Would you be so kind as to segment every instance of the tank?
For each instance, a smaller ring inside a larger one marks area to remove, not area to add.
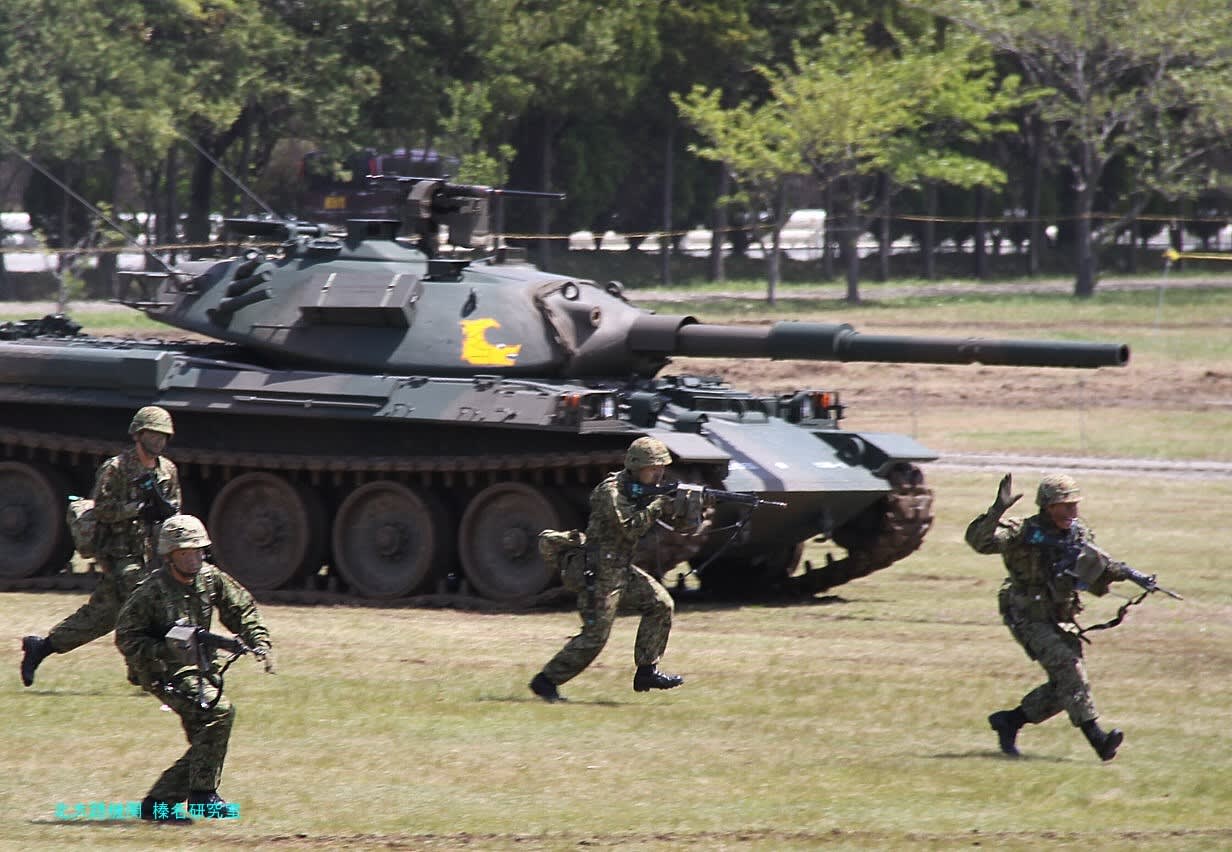
[[[186,509],[208,521],[216,561],[257,593],[276,600],[401,599],[429,593],[458,592],[511,607],[541,598],[558,580],[540,558],[535,537],[544,528],[570,529],[585,524],[588,491],[621,462],[631,440],[650,434],[670,447],[679,479],[788,504],[717,503],[699,528],[657,528],[640,545],[639,564],[658,575],[683,562],[692,566],[703,593],[741,598],[814,594],[890,565],[919,547],[933,520],[932,497],[920,467],[939,455],[906,435],[846,430],[841,391],[823,386],[763,396],[732,387],[720,377],[669,374],[671,356],[1008,365],[1089,368],[1126,365],[1130,353],[1124,344],[931,338],[861,334],[846,324],[779,322],[759,328],[709,324],[687,315],[659,315],[637,308],[619,286],[550,274],[496,251],[464,258],[436,251],[436,233],[449,223],[455,244],[481,239],[492,189],[410,179],[415,239],[400,238],[396,220],[351,220],[344,234],[275,219],[231,221],[231,229],[263,243],[224,259],[189,261],[141,280],[149,297],[126,303],[176,332],[176,340],[122,340],[82,336],[57,319],[10,328],[0,344],[0,577],[5,588],[71,587],[82,575],[64,573],[72,548],[64,520],[66,495],[88,491],[98,463],[125,446],[127,421],[138,406],[155,403],[172,412],[177,432],[167,452],[180,468]],[[798,571],[805,542],[830,539],[846,556]]]

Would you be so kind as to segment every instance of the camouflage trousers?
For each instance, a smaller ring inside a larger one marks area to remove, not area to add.
[[[634,658],[637,665],[658,664],[668,642],[675,604],[666,589],[649,575],[635,566],[631,566],[619,576],[615,586],[600,582],[593,595],[583,587],[578,596],[578,606],[583,624],[581,632],[574,636],[543,668],[543,674],[555,684],[563,684],[581,673],[599,654],[605,646],[618,611],[639,613],[641,617],[635,641]]]
[[[147,686],[147,691],[179,716],[189,746],[186,752],[160,776],[148,793],[149,798],[176,803],[185,800],[192,791],[217,791],[221,778],[236,709],[224,695],[212,709],[201,709],[197,697],[198,677],[194,675],[178,679],[175,690],[167,690],[157,683]],[[218,691],[207,682],[202,690],[207,703],[218,696]]]
[[[87,602],[53,628],[48,634],[47,639],[55,653],[66,653],[105,635],[115,628],[120,609],[136,587],[145,579],[146,573],[143,563],[138,557],[126,556],[112,559]]]
[[[1008,623],[1011,632],[1030,657],[1038,662],[1048,675],[1048,681],[1027,693],[1021,700],[1022,712],[1029,723],[1039,723],[1065,710],[1074,727],[1098,718],[1083,660],[1082,640],[1056,624],[1043,622]]]

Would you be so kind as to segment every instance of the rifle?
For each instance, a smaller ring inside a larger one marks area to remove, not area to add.
[[[1078,580],[1081,588],[1089,585],[1103,572],[1105,564],[1114,563],[1119,565],[1127,572],[1127,578],[1144,590],[1144,595],[1159,591],[1176,600],[1185,600],[1181,595],[1159,585],[1156,581],[1156,575],[1146,575],[1121,562],[1115,560],[1104,550],[1089,542],[1085,542],[1079,547],[1074,549],[1072,561],[1068,560],[1062,572]]]
[[[697,493],[701,501],[714,503],[729,502],[755,507],[765,505],[781,508],[788,506],[785,502],[764,499],[753,493],[728,491],[690,483],[674,482],[666,482],[656,485],[645,485],[639,482],[632,481],[629,488],[629,496],[636,501],[649,503],[654,497],[673,494],[690,496]]]
[[[190,624],[186,618],[181,618],[167,631],[166,640],[189,652],[198,671],[197,690],[197,704],[203,710],[212,709],[221,699],[223,691],[223,675],[232,662],[252,650],[238,637],[228,637],[213,633],[204,628]],[[214,672],[212,654],[219,650],[233,654],[217,673]],[[207,680],[217,691],[212,701],[205,699],[205,684]]]

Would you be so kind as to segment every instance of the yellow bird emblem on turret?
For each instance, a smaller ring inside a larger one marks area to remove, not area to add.
[[[521,344],[509,345],[490,342],[486,336],[488,330],[501,327],[500,322],[491,317],[459,321],[462,333],[462,346],[461,357],[464,362],[478,366],[513,366],[521,350]]]

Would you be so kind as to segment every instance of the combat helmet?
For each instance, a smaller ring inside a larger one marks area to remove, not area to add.
[[[626,470],[635,472],[644,468],[657,465],[670,465],[672,461],[670,452],[665,444],[657,439],[647,436],[636,439],[630,446],[626,454],[625,465]]]
[[[1057,503],[1076,502],[1081,500],[1082,496],[1076,480],[1067,474],[1048,474],[1042,478],[1037,489],[1036,502],[1039,507],[1043,508]]]
[[[164,556],[176,550],[185,549],[202,548],[210,545],[211,543],[203,523],[194,515],[179,514],[169,517],[163,523],[158,540],[158,553]]]
[[[143,429],[161,433],[170,437],[174,435],[174,430],[170,413],[164,408],[157,406],[146,406],[139,409],[135,414],[130,424],[128,432],[133,436]]]

